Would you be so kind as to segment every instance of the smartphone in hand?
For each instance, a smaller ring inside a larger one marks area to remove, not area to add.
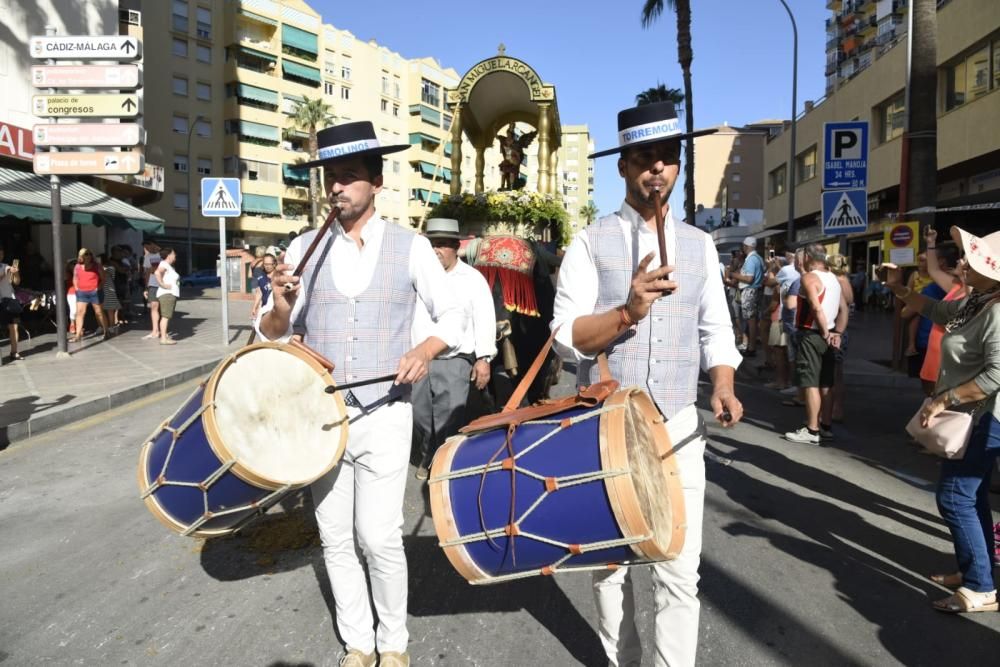
[[[19,259],[16,258],[12,260],[12,262],[11,266],[15,269],[19,269]]]

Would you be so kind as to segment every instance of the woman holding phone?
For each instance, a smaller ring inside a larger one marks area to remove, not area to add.
[[[0,245],[0,324],[7,323],[11,348],[10,361],[20,360],[24,358],[18,353],[18,334],[19,316],[21,308],[15,297],[14,286],[20,284],[19,262],[15,258],[10,266],[4,262],[4,248]]]

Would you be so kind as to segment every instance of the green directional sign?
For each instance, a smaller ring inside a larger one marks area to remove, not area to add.
[[[118,118],[132,118],[141,115],[140,100],[136,94],[80,94],[78,95],[36,95],[32,97],[32,111],[35,116],[41,117],[64,118],[99,117]]]

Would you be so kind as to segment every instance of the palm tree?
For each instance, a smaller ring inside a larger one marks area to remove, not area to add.
[[[657,102],[668,101],[678,105],[682,104],[684,99],[684,95],[678,88],[666,88],[665,84],[658,82],[657,87],[647,89],[636,95],[636,105],[639,106]]]
[[[579,216],[585,219],[588,226],[592,223],[599,213],[600,212],[592,200],[579,209]]]
[[[694,132],[693,93],[691,75],[691,65],[693,58],[693,52],[691,44],[691,13],[690,0],[644,0],[641,21],[643,28],[649,28],[662,13],[665,5],[676,12],[677,24],[678,59],[682,69],[684,88],[686,133]],[[694,182],[694,146],[692,140],[687,140],[685,150],[685,216],[688,224],[694,224],[695,215]]]
[[[303,100],[297,103],[290,118],[295,127],[308,131],[309,135],[309,154],[310,160],[316,159],[318,150],[317,127],[325,126],[331,124],[333,120],[330,106],[324,102],[322,98],[311,99],[303,96]],[[319,181],[318,168],[311,168],[310,173],[310,181],[311,223],[314,227],[318,227],[320,223],[321,191]]]

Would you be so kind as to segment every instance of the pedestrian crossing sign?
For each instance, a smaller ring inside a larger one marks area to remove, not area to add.
[[[209,217],[237,217],[241,215],[241,199],[240,180],[236,178],[201,178],[201,201],[202,215]]]
[[[868,227],[867,194],[865,189],[857,189],[822,192],[823,235],[838,235],[867,232]]]

